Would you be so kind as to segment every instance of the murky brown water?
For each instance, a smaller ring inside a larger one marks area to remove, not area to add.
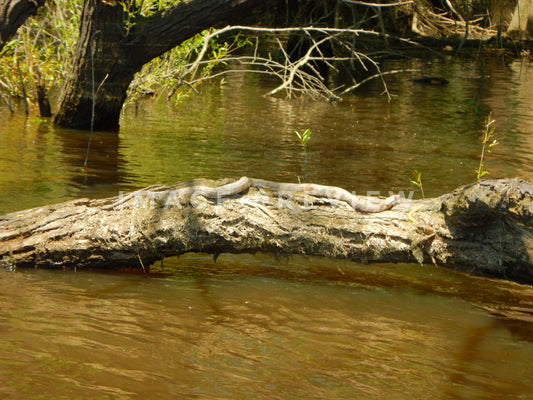
[[[366,265],[315,258],[275,259],[265,255],[221,255],[216,264],[206,255],[192,254],[156,265],[151,275],[0,269],[0,398],[17,399],[191,398],[234,399],[398,399],[421,398],[452,399],[502,399],[533,398],[533,288],[512,283],[472,277],[431,266],[405,265]],[[87,175],[82,169],[88,133],[61,130],[0,108],[0,213],[86,196],[101,197],[155,183],[169,183],[193,177],[251,176],[291,182],[304,175],[303,158],[293,130],[313,130],[308,146],[309,180],[362,191],[410,191],[411,170],[422,170],[426,195],[437,195],[475,179],[483,119],[492,110],[499,142],[486,166],[493,177],[519,176],[533,181],[533,73],[531,66],[515,62],[508,68],[493,60],[473,65],[423,65],[429,72],[446,74],[451,83],[444,88],[414,85],[411,75],[393,75],[388,81],[393,100],[379,96],[381,88],[371,85],[339,105],[260,97],[269,84],[254,77],[234,77],[224,86],[203,86],[201,97],[192,97],[182,105],[145,101],[125,109],[120,133],[95,133]]]

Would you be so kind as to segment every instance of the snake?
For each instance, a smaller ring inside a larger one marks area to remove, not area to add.
[[[297,192],[306,194],[317,197],[321,197],[343,201],[352,207],[355,211],[367,213],[378,213],[389,209],[400,203],[400,196],[393,195],[385,199],[379,199],[355,195],[340,187],[331,186],[309,183],[282,183],[259,179],[251,178],[244,176],[234,182],[216,187],[211,187],[196,185],[177,189],[175,195],[200,195],[210,199],[218,199],[235,195],[243,192],[247,190],[251,187],[268,189],[280,192]]]

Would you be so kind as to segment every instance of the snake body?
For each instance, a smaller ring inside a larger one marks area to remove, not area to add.
[[[356,211],[368,213],[378,213],[389,209],[400,202],[400,197],[397,195],[391,196],[385,199],[379,199],[354,195],[344,189],[338,187],[307,183],[303,184],[287,183],[282,183],[265,180],[246,177],[242,177],[238,180],[228,184],[217,187],[197,186],[192,186],[181,188],[176,191],[176,195],[200,195],[210,199],[228,197],[245,191],[251,187],[262,188],[268,189],[280,192],[299,192],[314,196],[321,197],[343,201],[347,203]]]

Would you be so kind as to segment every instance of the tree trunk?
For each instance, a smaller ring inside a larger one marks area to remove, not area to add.
[[[28,17],[37,13],[38,7],[43,6],[46,0],[0,0],[0,52],[5,45],[15,33],[20,26],[25,22]]]
[[[533,38],[533,0],[519,0],[517,4],[507,31],[508,34],[515,38],[520,39],[529,39]]]
[[[99,0],[87,0],[84,4],[82,14],[80,32],[73,63],[73,68],[66,81],[59,104],[59,110],[54,120],[60,126],[84,129],[90,129],[93,115],[93,94],[94,96],[94,129],[118,127],[121,108],[126,97],[127,88],[133,77],[134,73],[138,71],[142,65],[133,65],[128,62],[128,54],[121,44],[125,31],[123,25],[123,10],[119,5],[111,6]]]
[[[177,195],[177,190],[199,182],[185,182],[171,187],[153,186],[122,197],[95,200],[84,199],[12,213],[0,218],[0,254],[5,265],[13,267],[80,268],[147,268],[156,260],[189,252],[224,253],[252,253],[301,254],[340,258],[359,262],[432,263],[473,273],[533,284],[533,184],[518,179],[477,182],[437,198],[415,201],[404,200],[391,210],[370,214],[356,212],[345,203],[300,193],[277,193],[254,188],[215,202],[198,195]]]
[[[111,1],[105,2],[101,0],[86,0],[83,8],[79,38],[73,63],[73,69],[67,78],[55,120],[56,124],[65,127],[89,129],[93,117],[94,129],[111,129],[118,128],[121,109],[126,98],[127,90],[135,74],[147,62],[171,49],[192,36],[216,24],[238,18],[245,9],[265,3],[259,0],[193,0],[180,2],[175,6],[148,17],[136,16],[133,26],[127,29],[124,23],[125,13],[122,6]],[[93,89],[94,93],[94,115],[93,114]]]

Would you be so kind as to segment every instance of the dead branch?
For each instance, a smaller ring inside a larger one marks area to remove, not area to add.
[[[187,85],[192,87],[203,81],[217,78],[225,74],[245,71],[273,76],[281,82],[278,86],[270,91],[267,95],[274,95],[284,91],[288,98],[296,94],[325,99],[329,101],[339,99],[339,95],[344,94],[358,86],[357,81],[346,91],[342,87],[330,89],[316,70],[313,63],[322,62],[334,70],[335,63],[352,62],[360,64],[363,70],[368,70],[365,62],[371,65],[378,72],[378,76],[382,76],[379,65],[368,55],[354,50],[353,45],[353,40],[363,35],[367,35],[398,40],[411,46],[421,46],[415,42],[377,32],[360,29],[326,28],[308,27],[280,28],[268,28],[244,26],[229,26],[212,32],[205,36],[202,48],[197,57],[192,63],[182,66],[180,71],[174,71],[163,77],[169,78],[178,76],[178,85]],[[252,56],[227,56],[223,61],[236,63],[246,67],[245,69],[229,69],[210,75],[197,75],[200,66],[212,63],[207,57],[209,42],[219,36],[230,32],[244,32],[274,35],[278,52],[281,56],[280,60],[269,57],[259,56],[259,44],[257,39]],[[310,40],[310,46],[302,56],[296,60],[291,60],[280,37],[296,33],[302,34]],[[327,42],[334,43],[341,49],[344,55],[325,56],[320,47]],[[382,78],[385,93],[390,98],[385,82]],[[321,35],[320,40],[314,35]]]

